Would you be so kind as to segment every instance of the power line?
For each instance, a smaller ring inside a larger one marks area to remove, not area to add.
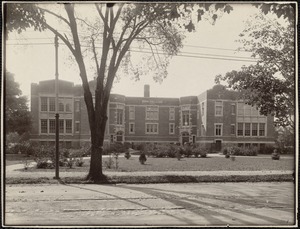
[[[246,57],[240,57],[221,55],[210,54],[200,53],[183,52],[175,57],[189,57],[193,58],[212,59],[218,60],[237,61],[252,62],[256,62],[256,61],[252,59],[252,60]],[[17,43],[15,44],[6,44],[9,45],[53,45],[53,43]],[[153,54],[153,52],[149,51],[134,50],[132,49],[128,51],[139,53],[142,53]],[[88,46],[82,45],[82,47],[89,48],[92,46]],[[159,52],[154,53],[157,54],[163,54],[165,53]],[[194,55],[185,55],[187,54],[196,54]],[[101,47],[95,47],[98,48],[103,48]],[[62,43],[60,43],[64,45],[66,44]],[[201,55],[203,56],[198,56]],[[229,57],[231,58],[226,58]]]

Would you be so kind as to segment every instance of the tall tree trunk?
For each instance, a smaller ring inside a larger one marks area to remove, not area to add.
[[[89,172],[86,179],[94,181],[99,181],[103,180],[104,177],[102,169],[102,159],[103,149],[105,134],[106,119],[102,119],[101,122],[100,126],[97,125],[91,126],[91,162]],[[99,116],[102,116],[102,114],[97,117],[97,115],[95,115],[95,119],[99,119]],[[94,128],[93,130],[92,132],[92,128]]]

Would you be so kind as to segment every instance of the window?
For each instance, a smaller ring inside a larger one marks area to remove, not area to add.
[[[49,133],[55,133],[56,127],[55,123],[56,123],[55,119],[49,119]]]
[[[49,111],[51,111],[55,112],[56,111],[55,107],[56,103],[55,98],[49,98]]]
[[[123,140],[123,132],[122,131],[118,131],[116,135],[116,141],[118,142],[122,142]]]
[[[158,106],[147,106],[146,109],[146,120],[158,120]]]
[[[259,136],[265,136],[265,123],[259,123]]]
[[[258,148],[258,144],[257,143],[253,143],[252,146]]]
[[[60,100],[59,103],[59,110],[60,112],[64,112],[64,105],[63,101]]]
[[[250,143],[245,143],[245,148],[250,148]]]
[[[252,136],[257,136],[258,134],[258,123],[252,123]]]
[[[215,101],[215,116],[222,116],[223,114],[223,102],[221,101]]]
[[[243,123],[238,123],[238,128],[237,133],[238,131],[238,136],[243,136]]]
[[[203,117],[204,115],[204,110],[205,112],[204,108],[205,109],[204,107],[205,103],[203,101],[201,104],[201,113]]]
[[[240,116],[244,116],[244,103],[238,103],[237,106],[238,104],[237,109],[237,115]]]
[[[122,125],[123,123],[123,110],[119,109],[117,109],[116,112],[116,119],[117,117],[116,124],[118,125]]]
[[[61,119],[59,121],[59,133],[64,133],[64,121],[65,120]]]
[[[78,112],[80,111],[80,103],[81,102],[77,101],[75,103],[75,111]]]
[[[129,123],[129,133],[135,133],[135,124],[133,123]]]
[[[70,149],[72,146],[72,142],[70,141],[66,141],[65,143],[65,147],[68,149]]]
[[[66,124],[66,133],[72,133],[72,120],[68,119],[65,120]]]
[[[81,122],[77,121],[75,123],[75,132],[77,132],[77,134],[80,130],[80,123]]]
[[[155,134],[159,133],[158,132],[158,124],[156,123],[152,123],[150,124],[146,124],[146,133]]]
[[[231,135],[235,135],[235,124],[231,124]]]
[[[71,112],[71,106],[68,102],[66,105],[66,112]]]
[[[201,118],[200,117],[200,112],[197,108],[197,119]]]
[[[245,123],[245,136],[250,136],[250,123]]]
[[[215,124],[215,136],[222,136],[222,125],[220,124]]]
[[[234,115],[236,114],[236,105],[235,104],[231,104],[231,114]]]
[[[41,111],[48,111],[47,97],[41,97]]]
[[[189,126],[189,111],[187,110],[183,111],[182,112],[182,125],[185,126]]]
[[[134,106],[130,106],[129,109],[129,118],[130,120],[134,120],[135,118],[135,107]]]
[[[174,107],[170,107],[169,110],[169,120],[175,120],[175,108]]]
[[[175,124],[174,123],[170,123],[169,126],[169,134],[175,134]]]
[[[41,119],[41,133],[48,133],[48,126],[47,119]]]

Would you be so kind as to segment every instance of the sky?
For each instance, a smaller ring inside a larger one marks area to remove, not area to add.
[[[150,84],[150,97],[178,97],[194,95],[198,95],[214,86],[214,79],[216,75],[225,73],[234,70],[238,70],[244,65],[254,64],[252,62],[242,61],[224,60],[178,56],[174,56],[171,60],[167,70],[168,74],[167,78],[161,83],[155,82],[152,78],[152,73],[150,72],[138,82],[134,81],[127,77],[122,77],[122,73],[118,72],[122,79],[114,83],[112,93],[122,94],[128,96],[143,96],[143,92],[144,84]],[[16,80],[20,85],[23,95],[30,97],[30,87],[31,83],[37,83],[41,81],[55,78],[55,59],[54,36],[50,31],[36,32],[31,29],[27,29],[24,33],[18,34],[14,32],[9,34],[9,38],[6,47],[6,67],[8,71],[14,74]],[[234,51],[239,47],[243,47],[241,43],[237,42],[239,35],[245,27],[245,21],[250,19],[254,14],[259,13],[259,10],[249,4],[232,4],[234,10],[229,14],[225,13],[213,26],[210,22],[204,20],[199,22],[196,26],[196,31],[186,35],[182,52],[189,52],[209,54],[215,55],[214,58],[218,55],[225,56],[250,57],[251,53]],[[81,84],[78,68],[75,62],[70,57],[70,53],[64,45],[60,44],[59,49],[59,79],[73,82],[76,84]],[[224,59],[230,59],[225,57],[220,57]]]

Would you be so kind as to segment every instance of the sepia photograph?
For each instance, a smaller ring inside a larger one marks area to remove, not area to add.
[[[298,227],[298,189],[299,131],[297,45],[298,1],[245,2],[221,1],[3,1],[2,6],[1,148],[1,227],[68,227],[72,228],[99,227]]]

